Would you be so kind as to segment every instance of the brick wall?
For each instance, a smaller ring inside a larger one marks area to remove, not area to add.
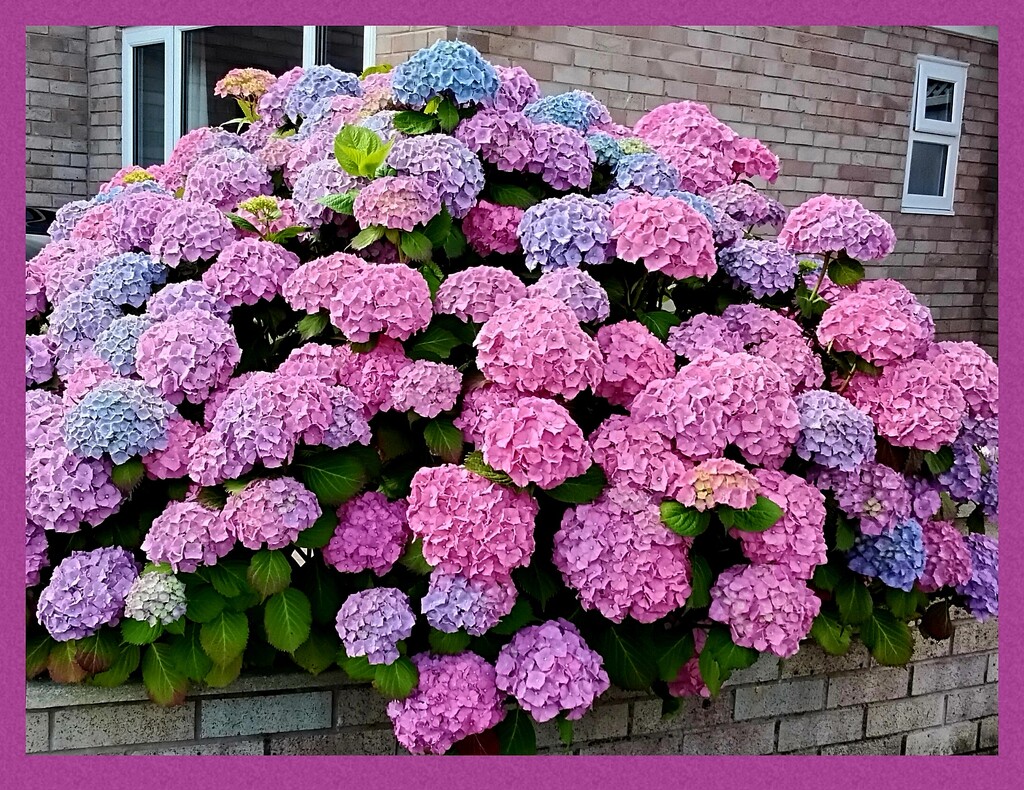
[[[829,657],[810,644],[788,662],[764,656],[754,666],[734,674],[718,698],[708,701],[689,698],[676,718],[662,720],[660,700],[629,692],[609,691],[589,715],[575,724],[575,740],[570,751],[577,754],[942,754],[995,753],[997,749],[997,624],[958,620],[953,639],[941,642],[920,639],[913,662],[905,668],[886,668],[874,664],[861,645],[842,658]],[[351,683],[340,671],[319,676],[293,675],[244,679],[224,689],[196,690],[185,705],[165,710],[145,701],[145,692],[139,684],[110,689],[29,682],[27,693],[26,748],[28,752],[172,754],[404,754],[394,740],[383,699],[364,684]],[[565,753],[553,721],[537,727],[539,751],[552,754]]]

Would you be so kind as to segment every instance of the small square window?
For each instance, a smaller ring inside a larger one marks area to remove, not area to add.
[[[926,95],[924,111],[926,119],[951,123],[953,116],[954,83],[942,80],[927,79],[926,86]]]
[[[914,141],[911,148],[909,181],[907,189],[908,195],[916,195],[940,197],[944,195],[945,189],[947,160],[949,149],[948,145],[929,142]]]

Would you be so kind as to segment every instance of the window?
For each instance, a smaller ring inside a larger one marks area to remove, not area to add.
[[[939,214],[953,214],[953,203],[966,82],[967,64],[955,61],[919,56],[917,66],[912,105],[902,209],[904,213]]]
[[[124,28],[122,42],[122,163],[146,166],[165,161],[176,141],[185,133],[199,127],[220,125],[239,115],[234,101],[213,96],[214,85],[229,69],[244,67],[260,68],[278,74],[300,65],[328,64],[356,74],[375,61],[375,27],[277,26],[201,26],[187,27],[153,26]]]

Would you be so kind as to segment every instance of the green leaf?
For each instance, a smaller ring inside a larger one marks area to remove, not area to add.
[[[371,478],[376,476],[377,470],[367,466],[373,463],[364,447],[364,453],[351,447],[304,459],[293,466],[299,469],[304,483],[317,497],[321,503],[335,507],[339,506],[361,492],[366,486]],[[379,465],[379,460],[374,451],[369,450],[377,460]]]
[[[569,479],[558,485],[545,491],[547,495],[558,501],[571,504],[589,503],[596,499],[607,484],[607,479],[603,469],[598,463],[593,463],[587,471],[581,475]]]
[[[334,626],[342,600],[339,584],[341,578],[335,569],[327,567],[321,560],[314,560],[306,563],[297,573],[296,586],[309,597],[313,622]]]
[[[474,451],[467,454],[463,462],[464,467],[468,470],[498,484],[514,487],[514,483],[511,478],[507,473],[497,470],[490,466],[484,461],[482,452],[478,451]]]
[[[533,721],[527,713],[518,708],[509,711],[505,717],[494,729],[499,741],[501,755],[531,755],[536,754],[536,733]]]
[[[812,320],[820,317],[830,304],[819,294],[815,294],[812,298],[812,291],[803,281],[799,281],[797,286],[796,293],[797,306],[800,313],[803,317]]]
[[[297,329],[302,340],[308,340],[321,334],[328,326],[330,322],[330,314],[326,311],[321,311],[314,314],[308,314],[298,321]]]
[[[390,64],[380,64],[367,67],[360,73],[360,80],[372,74],[392,72],[393,66]]]
[[[334,152],[339,165],[348,173],[355,176],[366,175],[366,162],[385,146],[380,137],[374,132],[364,127],[349,124],[342,127],[338,132],[334,141]]]
[[[693,631],[688,628],[684,630],[663,632],[656,638],[658,674],[659,679],[666,682],[674,681],[683,665],[695,655],[695,645]]]
[[[100,673],[108,670],[119,655],[120,641],[113,631],[105,629],[92,636],[77,641],[76,662],[90,674]]]
[[[701,555],[691,555],[691,593],[687,600],[686,605],[687,610],[704,608],[710,605],[710,590],[713,580],[713,575],[707,560]]]
[[[153,642],[161,636],[163,632],[163,626],[159,624],[151,627],[147,622],[126,618],[121,623],[120,629],[122,638],[125,643],[139,646],[149,644]]]
[[[613,683],[623,689],[632,690],[645,690],[658,678],[658,668],[648,639],[643,638],[642,634],[628,625],[612,625],[602,630],[592,647],[603,656],[606,670]]]
[[[759,494],[753,507],[742,510],[720,505],[715,510],[724,526],[750,532],[763,532],[775,525],[784,515],[782,509],[770,499]]]
[[[312,229],[308,226],[294,225],[269,234],[265,237],[266,241],[280,244]]]
[[[273,596],[268,600],[265,611],[264,623],[268,642],[279,650],[290,653],[300,646],[309,636],[312,620],[311,605],[306,595],[297,589],[289,588]]]
[[[48,636],[43,636],[34,638],[28,638],[26,642],[26,676],[30,680],[44,671],[47,667],[48,657],[56,642]]]
[[[47,658],[47,670],[52,681],[59,683],[80,683],[88,673],[76,660],[77,652],[77,646],[74,640],[54,643]]]
[[[723,680],[721,669],[713,654],[709,651],[701,651],[698,657],[698,667],[701,678],[712,696],[716,696],[720,691]]]
[[[226,610],[211,621],[200,626],[199,637],[203,649],[215,664],[225,665],[242,655],[248,642],[249,634],[249,623],[245,614]]]
[[[445,254],[450,261],[459,258],[465,253],[467,242],[465,235],[458,227],[453,226],[451,231],[444,243],[443,247]]]
[[[433,247],[430,240],[423,232],[415,231],[403,231],[400,238],[399,249],[409,260],[420,262],[428,260],[431,256]]]
[[[328,544],[333,536],[338,520],[336,509],[326,509],[323,513],[310,527],[301,531],[294,542],[296,547],[315,549],[322,548]]]
[[[534,560],[528,567],[518,569],[512,574],[517,588],[531,597],[538,602],[543,611],[547,604],[563,587],[561,581],[554,573],[542,567],[540,562]]]
[[[145,471],[141,458],[135,456],[124,463],[113,466],[111,473],[111,480],[118,489],[126,493],[133,491],[144,477]]]
[[[465,631],[459,630],[453,633],[447,633],[431,628],[428,634],[428,642],[433,652],[444,655],[452,655],[460,653],[467,648],[470,642],[470,637]]]
[[[353,249],[358,250],[364,249],[384,237],[384,233],[385,229],[381,226],[372,225],[364,229],[350,240],[349,246]]]
[[[835,593],[835,600],[839,610],[841,622],[849,624],[862,623],[872,616],[873,604],[872,599],[868,590],[857,576],[845,576],[838,584]]]
[[[226,215],[229,220],[234,226],[243,230],[259,234],[259,229],[248,220],[234,213],[226,213]]]
[[[528,624],[536,622],[537,618],[529,601],[525,598],[520,597],[515,603],[511,611],[506,615],[490,630],[494,633],[500,635],[512,635]]]
[[[860,626],[860,637],[868,647],[876,661],[885,666],[902,666],[909,662],[913,654],[914,638],[906,623],[897,620],[892,613],[884,610],[876,610],[870,618]]]
[[[409,696],[418,683],[418,670],[411,660],[403,656],[389,665],[377,665],[373,682],[374,688],[386,698],[400,700]]]
[[[436,298],[437,293],[444,279],[443,271],[432,261],[426,261],[418,270],[427,283],[431,299]]]
[[[225,597],[232,598],[250,590],[247,578],[248,565],[243,561],[221,561],[216,565],[205,567],[205,574],[215,589]]]
[[[424,440],[430,452],[448,463],[458,463],[462,455],[464,440],[463,433],[448,419],[433,419],[424,427]]]
[[[242,667],[242,656],[239,656],[225,664],[218,664],[214,663],[205,677],[203,682],[208,686],[218,688],[227,686],[233,682],[239,677]]]
[[[880,376],[882,372],[882,368],[872,364],[865,359],[857,355],[854,362],[854,368],[858,371],[874,377]]]
[[[941,447],[937,452],[924,452],[924,463],[932,474],[937,476],[947,471],[953,466],[954,460],[954,456],[952,448],[949,445]]]
[[[439,326],[431,326],[413,340],[407,350],[407,355],[412,359],[422,359],[439,362],[445,361],[450,357],[451,352],[462,343],[451,331]]]
[[[816,589],[827,591],[833,591],[838,584],[842,575],[838,569],[831,565],[819,565],[815,569],[812,579],[812,586]]]
[[[339,664],[349,677],[356,681],[360,681],[375,680],[377,666],[370,664],[366,656],[350,657],[346,656],[342,648],[338,660]]]
[[[457,126],[460,120],[459,112],[457,106],[450,100],[446,98],[439,104],[437,111],[437,115],[442,132],[449,133]]]
[[[175,666],[190,680],[197,682],[203,681],[213,667],[214,663],[204,650],[200,638],[200,629],[193,625],[187,628],[185,634],[171,643],[172,649],[172,656]]]
[[[344,193],[326,195],[317,199],[317,202],[322,204],[336,213],[352,215],[354,202],[359,193],[359,189],[352,189]]]
[[[288,587],[291,581],[291,566],[284,554],[279,551],[261,550],[252,555],[247,575],[248,582],[253,589],[265,597],[272,595]]]
[[[674,500],[664,500],[660,506],[661,522],[675,533],[685,537],[696,537],[705,532],[711,521],[711,511],[699,511],[695,508],[685,506]]]
[[[87,680],[88,684],[102,687],[115,687],[125,683],[139,666],[141,657],[141,651],[139,646],[125,644],[119,647],[119,651],[113,662],[107,670],[94,675]]]
[[[923,597],[927,605],[927,596],[918,596],[917,590],[905,591],[893,588],[886,588],[886,604],[895,617],[904,621],[916,618],[919,606]]]
[[[840,624],[837,619],[823,610],[814,620],[809,635],[828,653],[832,655],[843,655],[849,650],[851,642],[851,629]]]
[[[538,198],[526,189],[522,187],[510,184],[491,183],[488,189],[490,200],[498,205],[511,206],[523,209],[528,209],[539,202]]]
[[[556,722],[561,742],[568,748],[572,745],[574,737],[573,722],[567,719],[563,714],[559,714],[556,718]]]
[[[427,102],[422,111],[425,115],[435,115],[442,100],[442,96],[434,96]]]
[[[709,630],[707,638],[701,652],[707,651],[714,655],[723,672],[728,673],[737,669],[744,669],[753,665],[757,660],[759,653],[753,649],[736,645],[732,640],[730,630],[723,626],[714,626]],[[727,678],[723,675],[723,681]]]
[[[835,549],[841,551],[848,551],[853,547],[856,537],[856,533],[851,523],[844,517],[840,514],[836,524]]]
[[[863,264],[845,255],[841,254],[829,264],[827,276],[838,286],[850,286],[855,285],[863,279],[865,275]]]
[[[337,655],[339,644],[337,636],[333,634],[316,631],[312,631],[308,639],[293,652],[292,659],[301,667],[313,675],[318,675],[333,665]]]
[[[167,706],[179,705],[185,702],[189,679],[178,669],[174,660],[174,651],[170,645],[161,643],[149,645],[142,660],[142,678],[150,699],[158,705]]]
[[[681,319],[673,313],[662,310],[657,310],[638,314],[639,321],[660,340],[664,342],[668,339],[669,330],[681,323]]]
[[[186,612],[186,617],[190,620],[197,623],[206,623],[218,616],[224,608],[226,602],[224,597],[211,586],[206,584],[188,590],[188,600]]]
[[[424,228],[423,232],[434,247],[441,246],[449,236],[453,228],[453,221],[451,215],[443,205],[441,211],[427,222]]]
[[[385,163],[392,147],[392,143],[388,142],[381,148],[369,154],[365,154],[359,165],[359,176],[372,178],[377,176],[383,170],[387,170]]]
[[[393,125],[396,130],[408,135],[416,135],[430,133],[438,128],[439,123],[436,117],[421,112],[411,111],[400,111],[393,117]]]
[[[418,538],[409,542],[399,561],[403,566],[415,573],[422,575],[428,575],[432,572],[433,567],[427,563],[422,554],[422,538]]]

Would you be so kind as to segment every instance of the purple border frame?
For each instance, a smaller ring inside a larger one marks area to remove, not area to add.
[[[981,22],[1000,25],[1000,133],[1002,138],[999,247],[1005,264],[999,271],[1002,391],[1013,397],[1024,380],[1024,360],[1014,343],[1024,332],[1024,315],[1016,310],[1024,293],[1024,270],[1019,266],[1024,236],[1018,221],[1024,201],[1024,147],[1018,144],[1024,112],[1024,6],[1014,7],[1014,0],[966,0],[951,8],[923,0],[865,0],[832,10],[818,0],[784,0],[735,9],[710,0],[672,4],[659,0],[441,0],[418,4],[373,0],[355,11],[302,0],[285,3],[253,0],[226,9],[202,0],[138,3],[97,0],[63,2],[58,9],[25,0],[6,0],[0,42],[0,92],[5,123],[0,145],[0,172],[5,173],[0,219],[9,246],[0,265],[0,344],[4,372],[0,382],[0,492],[9,549],[0,555],[0,597],[7,636],[0,645],[3,721],[0,784],[21,788],[69,787],[228,788],[273,784],[277,789],[364,781],[378,788],[582,787],[665,788],[692,783],[701,790],[749,785],[792,789],[834,787],[938,788],[950,784],[982,789],[1021,786],[1024,714],[1017,690],[1024,686],[1024,667],[1015,661],[1003,661],[998,757],[459,757],[442,759],[379,757],[204,757],[44,756],[24,754],[24,633],[21,602],[22,558],[17,526],[23,518],[24,392],[21,379],[23,270],[14,264],[21,247],[20,212],[24,205],[24,105],[25,25],[51,22],[159,24],[183,23],[228,24],[364,23],[433,24],[440,20],[478,24],[664,24],[883,25],[934,22]],[[1021,589],[1024,572],[1024,537],[1012,525],[1003,529],[1001,650],[1007,657],[1024,648]],[[1024,509],[1024,480],[1019,463],[1024,452],[1024,415],[1004,403],[1002,423],[1002,499],[1004,524]]]

